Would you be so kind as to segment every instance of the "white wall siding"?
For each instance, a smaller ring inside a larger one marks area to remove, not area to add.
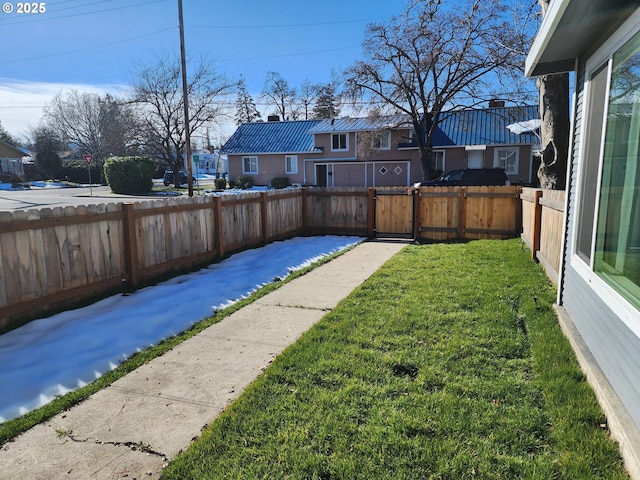
[[[638,428],[640,428],[640,362],[640,340],[594,292],[589,284],[568,264],[565,269],[564,290],[564,306],[576,325],[585,342]]]

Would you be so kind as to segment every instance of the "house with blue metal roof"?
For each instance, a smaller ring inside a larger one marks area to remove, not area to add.
[[[391,116],[295,121],[278,121],[242,124],[221,150],[229,159],[229,172],[231,180],[240,175],[251,175],[255,185],[268,185],[275,177],[287,177],[290,184],[341,187],[409,186],[421,180],[420,156],[410,118],[404,114]],[[442,115],[434,143],[434,170],[443,172],[459,168],[503,167],[513,183],[531,183],[534,176],[532,172],[534,148],[540,142],[530,125],[538,119],[537,106],[526,106],[454,111]]]

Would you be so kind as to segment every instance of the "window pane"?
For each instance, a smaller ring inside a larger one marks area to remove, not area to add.
[[[345,150],[347,149],[346,140],[346,134],[333,134],[332,137],[332,150]]]
[[[622,295],[635,305],[640,307],[640,194],[640,167],[638,159],[640,152],[640,37],[639,34],[614,56],[613,70],[610,90],[602,174],[602,180],[596,237],[594,270]]]
[[[577,255],[590,264],[594,221],[600,152],[606,95],[606,86],[608,75],[608,64],[606,63],[593,73],[589,85],[590,91],[588,108],[585,117],[587,123],[586,128],[586,135],[583,136],[586,146],[582,164],[580,195],[577,228]]]

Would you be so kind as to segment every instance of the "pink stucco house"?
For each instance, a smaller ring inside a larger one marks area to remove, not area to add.
[[[241,175],[251,176],[255,185],[269,185],[275,177],[285,177],[293,184],[327,187],[364,187],[409,186],[422,180],[419,153],[414,137],[415,133],[407,116],[396,116],[251,123],[242,124],[220,151],[228,156],[230,180]],[[434,161],[433,170],[443,172],[459,168],[501,167],[505,169],[512,183],[529,184],[534,182],[533,161],[535,147],[539,142],[534,130],[516,133],[507,127],[537,119],[537,106],[524,106],[461,110],[442,114],[434,141]]]

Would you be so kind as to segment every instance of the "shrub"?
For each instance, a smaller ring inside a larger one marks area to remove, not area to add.
[[[289,186],[289,178],[287,177],[276,177],[272,179],[271,184],[272,188],[277,189],[281,189],[285,188]]]
[[[225,189],[227,185],[227,181],[226,178],[217,178],[214,180],[215,188],[218,190],[223,190]]]
[[[146,157],[112,157],[106,160],[104,167],[104,173],[108,184],[114,193],[125,194],[143,194],[148,193],[152,190],[153,184],[152,178],[154,171],[154,164],[152,160]]]
[[[91,181],[93,184],[102,182],[102,174],[103,172],[101,166],[96,162],[92,163],[90,167],[88,168],[84,160],[74,161],[64,165],[61,170],[60,178],[70,182],[82,184],[89,184],[89,168],[91,169]]]
[[[234,188],[244,189],[248,189],[253,187],[253,181],[252,177],[248,176],[239,176],[234,179],[233,184]]]

